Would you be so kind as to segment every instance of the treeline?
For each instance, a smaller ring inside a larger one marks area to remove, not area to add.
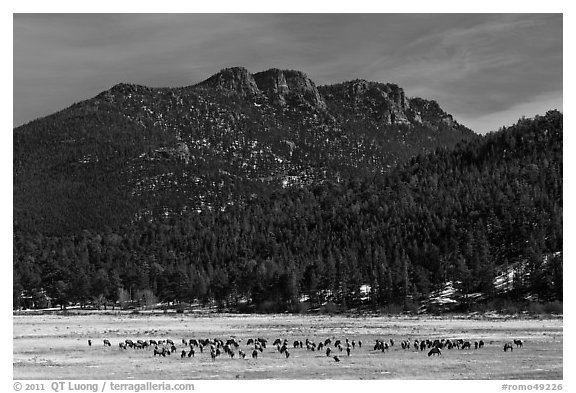
[[[463,295],[482,292],[491,297],[497,291],[493,284],[495,275],[522,261],[526,273],[514,281],[514,289],[509,295],[519,299],[530,292],[540,300],[562,300],[562,256],[546,257],[562,250],[562,114],[552,110],[544,116],[519,121],[517,125],[462,144],[453,149],[438,149],[432,154],[418,156],[388,174],[281,190],[229,205],[226,209],[146,221],[96,232],[87,230],[72,236],[47,236],[20,231],[16,225],[14,235],[14,308],[22,307],[22,293],[40,298],[44,289],[54,303],[62,305],[106,300],[117,301],[119,295],[153,294],[160,301],[191,302],[196,300],[263,311],[297,310],[301,295],[307,295],[312,306],[322,303],[328,293],[344,308],[355,306],[361,297],[360,285],[370,284],[369,302],[376,306],[407,303],[422,299],[451,280]]]

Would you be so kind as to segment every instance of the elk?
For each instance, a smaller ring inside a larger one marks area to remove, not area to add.
[[[436,347],[434,347],[429,351],[428,356],[436,355],[440,356],[441,354],[441,350],[438,348]]]

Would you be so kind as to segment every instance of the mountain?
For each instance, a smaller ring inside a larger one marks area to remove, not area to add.
[[[346,309],[364,306],[387,311],[417,310],[424,304],[429,311],[437,308],[445,296],[455,297],[460,311],[503,309],[502,304],[518,309],[531,309],[527,302],[543,302],[542,309],[561,310],[563,295],[563,115],[557,111],[519,121],[515,126],[413,157],[382,173],[373,172],[370,176],[351,176],[292,187],[270,187],[243,200],[220,209],[209,209],[148,220],[130,220],[120,226],[86,230],[64,235],[26,231],[21,225],[14,228],[14,308],[45,304],[101,304],[105,299],[125,305],[160,302],[213,303],[239,310],[267,312]],[[174,151],[150,151],[151,163],[169,162]],[[242,89],[249,96],[257,91]],[[287,107],[294,97],[286,96]],[[333,101],[325,99],[327,110]],[[234,98],[238,94],[224,90]]]
[[[319,87],[301,71],[272,69],[254,74],[243,68],[237,67],[223,70],[196,85],[177,88],[152,88],[130,84],[119,84],[93,98],[75,104],[64,110],[14,129],[14,228],[49,234],[73,234],[85,229],[98,231],[138,221],[178,216],[192,212],[223,209],[234,204],[242,204],[251,198],[285,187],[301,186],[385,173],[413,156],[477,137],[472,131],[461,125],[434,102],[419,98],[407,98],[401,88],[395,85],[360,80]]]

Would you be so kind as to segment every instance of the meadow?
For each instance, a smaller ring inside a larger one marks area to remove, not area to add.
[[[137,380],[160,379],[164,380],[211,379],[433,379],[441,380],[464,379],[528,379],[563,380],[563,322],[562,318],[472,317],[317,315],[268,315],[145,313],[80,312],[67,314],[13,315],[13,379],[96,379]],[[202,353],[198,350],[193,358],[181,358],[182,339],[218,338],[224,340],[231,337],[243,340],[240,346],[247,354],[246,359],[232,358],[224,354],[213,361],[207,349]],[[400,348],[401,340],[443,339],[470,340],[472,349],[442,349],[442,356],[427,356],[428,351]],[[324,352],[291,347],[294,340],[322,342],[328,338],[363,342],[362,348],[356,345],[349,356],[337,349],[332,354],[338,355],[340,363]],[[178,349],[176,353],[165,357],[153,356],[153,349],[121,350],[117,344],[127,339],[163,339],[172,338]],[[246,345],[248,338],[266,337],[268,345],[255,360],[251,356],[253,346]],[[277,338],[288,339],[290,358],[280,354],[272,343]],[[392,338],[396,344],[384,353],[372,349],[376,339],[388,341]],[[503,344],[514,339],[523,339],[524,346],[504,353]],[[474,349],[474,341],[485,341],[484,349]],[[112,347],[103,346],[103,339],[110,340]]]

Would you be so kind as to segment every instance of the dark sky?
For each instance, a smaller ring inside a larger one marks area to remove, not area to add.
[[[358,78],[399,84],[410,98],[416,96],[436,100],[460,122],[481,133],[514,123],[522,116],[531,117],[551,109],[562,110],[563,14],[14,14],[14,72],[14,127],[64,108],[75,102],[90,98],[120,82],[136,83],[154,87],[191,85],[201,81],[225,67],[244,66],[254,73],[274,67],[304,71],[319,86]]]

